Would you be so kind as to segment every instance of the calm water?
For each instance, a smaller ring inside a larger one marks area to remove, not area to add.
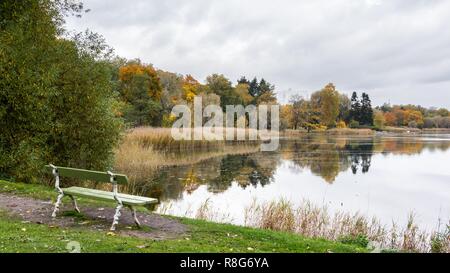
[[[244,220],[244,209],[254,201],[271,201],[284,198],[298,204],[304,199],[309,200],[318,205],[328,205],[331,211],[360,212],[369,216],[375,216],[387,225],[394,221],[400,224],[406,223],[407,214],[414,211],[418,223],[425,228],[436,228],[439,219],[444,223],[448,223],[450,214],[450,134],[400,137],[385,136],[365,137],[345,137],[311,136],[295,140],[282,140],[279,152],[261,152],[243,155],[230,155],[206,160],[196,164],[166,168],[161,171],[151,184],[151,193],[160,197],[161,203],[158,209],[170,214],[194,216],[197,209],[207,198],[216,212],[219,220],[242,224]]]

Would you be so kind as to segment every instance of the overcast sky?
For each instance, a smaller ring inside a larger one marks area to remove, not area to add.
[[[428,0],[363,0],[251,1],[239,0],[203,1],[135,0],[131,1],[115,0],[84,0],[85,8],[92,10],[80,18],[68,18],[67,29],[83,30],[88,28],[103,35],[119,57],[138,58],[161,69],[184,74],[191,74],[202,83],[208,74],[222,73],[235,83],[240,76],[264,78],[275,85],[279,100],[286,101],[291,94],[296,93],[306,96],[330,82],[334,83],[339,91],[349,94],[353,91],[368,92],[375,106],[384,102],[420,104],[426,106],[450,107],[450,1]]]

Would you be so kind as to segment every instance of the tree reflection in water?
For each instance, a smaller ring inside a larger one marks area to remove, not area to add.
[[[239,155],[230,155],[209,159],[196,164],[163,168],[154,177],[150,179],[151,183],[145,183],[141,189],[142,193],[156,197],[163,201],[169,199],[175,200],[182,198],[184,193],[189,194],[198,189],[201,185],[205,185],[209,192],[218,193],[225,191],[235,183],[242,188],[264,186],[274,181],[274,174],[280,164],[287,163],[296,171],[301,172],[308,170],[313,174],[320,177],[327,183],[333,183],[340,172],[350,171],[356,175],[359,171],[363,174],[370,171],[372,155],[376,153],[387,154],[403,154],[408,155],[419,154],[425,149],[431,151],[449,149],[449,142],[432,142],[416,141],[412,138],[360,137],[346,137],[319,135],[310,135],[297,139],[282,140],[279,151],[273,152],[261,152]]]

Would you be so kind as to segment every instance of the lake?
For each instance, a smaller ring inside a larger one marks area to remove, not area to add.
[[[283,198],[299,205],[304,200],[308,200],[318,205],[327,205],[330,211],[359,212],[370,217],[375,216],[384,224],[389,225],[394,221],[399,224],[406,223],[408,214],[414,212],[417,222],[422,228],[435,229],[440,221],[448,224],[450,212],[450,135],[446,134],[401,136],[378,135],[369,137],[361,137],[310,135],[296,139],[281,139],[279,151],[273,152],[259,152],[241,155],[229,155],[208,159],[195,164],[163,168],[151,183],[150,192],[161,200],[158,211],[174,215],[193,217],[199,207],[207,200],[217,214],[215,220],[240,224],[244,224],[244,211],[252,202],[275,201]]]

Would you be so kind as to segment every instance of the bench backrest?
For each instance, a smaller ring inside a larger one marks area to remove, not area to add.
[[[111,182],[110,179],[110,175],[106,172],[93,171],[89,170],[80,169],[56,166],[58,173],[59,177],[68,177],[94,181],[107,183]],[[114,174],[115,180],[117,184],[127,184],[128,180],[127,176],[122,174]],[[46,169],[52,174],[53,169],[51,165],[45,165]]]

